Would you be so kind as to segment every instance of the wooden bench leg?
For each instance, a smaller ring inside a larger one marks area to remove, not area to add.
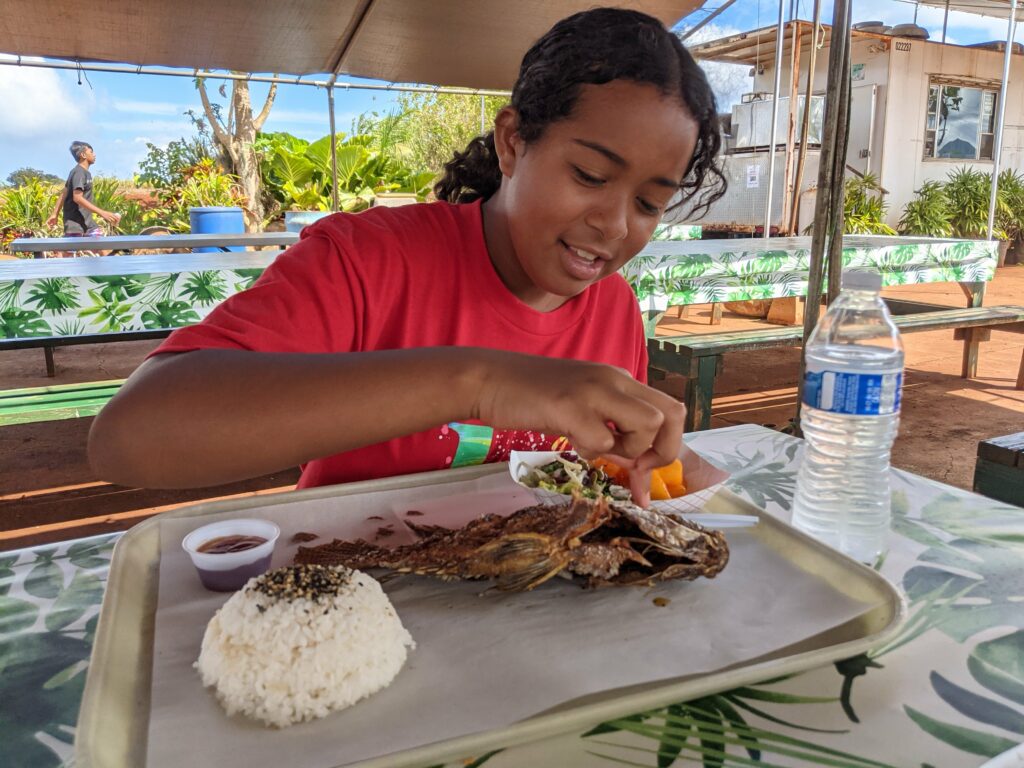
[[[53,355],[54,348],[50,346],[43,346],[47,376],[49,377],[55,377],[55,365]]]
[[[721,302],[712,303],[712,313],[710,323],[712,325],[717,325],[721,324],[723,311],[723,306]]]
[[[966,379],[976,378],[980,345],[981,342],[991,340],[991,328],[964,328],[955,330],[954,339],[963,339],[964,343],[962,370],[962,377]]]
[[[1016,384],[1016,388],[1024,390],[1024,353],[1022,353],[1022,357],[1017,380]]]
[[[696,376],[688,377],[685,396],[686,400],[687,412],[685,428],[687,432],[710,429],[711,423],[711,411],[715,377],[719,368],[720,356],[709,356],[698,358]]]

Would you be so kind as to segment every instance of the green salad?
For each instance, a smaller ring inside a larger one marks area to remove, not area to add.
[[[521,478],[521,482],[528,487],[537,488],[556,493],[570,495],[575,492],[586,498],[595,499],[603,496],[612,500],[625,501],[631,498],[629,490],[612,482],[611,478],[601,469],[590,466],[588,462],[573,452],[563,452],[553,461],[538,467],[532,468]]]

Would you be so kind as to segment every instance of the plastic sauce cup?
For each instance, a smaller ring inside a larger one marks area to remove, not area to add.
[[[233,519],[206,525],[192,531],[183,539],[182,546],[189,555],[197,571],[203,586],[212,591],[233,591],[239,589],[251,578],[262,574],[269,569],[275,545],[280,533],[278,526],[271,522],[258,519]],[[214,539],[233,535],[256,536],[266,539],[263,543],[244,551],[221,553],[206,553],[198,551],[201,546]]]

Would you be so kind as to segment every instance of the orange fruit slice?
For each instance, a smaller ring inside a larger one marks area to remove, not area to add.
[[[651,479],[650,492],[652,501],[660,501],[672,498],[665,482],[657,470],[651,473]]]

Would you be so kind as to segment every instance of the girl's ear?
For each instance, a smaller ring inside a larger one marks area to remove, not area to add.
[[[514,107],[506,106],[499,111],[495,117],[494,138],[495,150],[498,160],[499,168],[503,176],[511,177],[514,171],[518,157],[522,154],[525,145],[518,133],[518,114]]]

